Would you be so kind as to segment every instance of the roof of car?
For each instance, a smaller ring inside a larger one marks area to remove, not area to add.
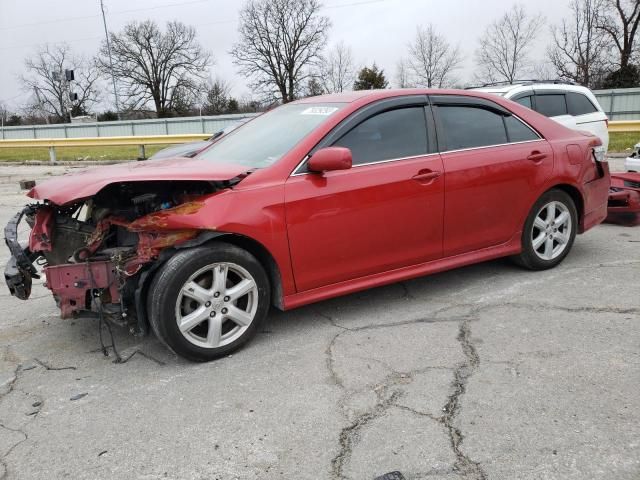
[[[294,101],[294,103],[304,104],[315,103],[351,103],[366,98],[371,97],[374,99],[378,99],[409,95],[427,95],[450,94],[477,96],[483,96],[483,92],[472,90],[440,89],[381,89],[353,91],[309,97]]]

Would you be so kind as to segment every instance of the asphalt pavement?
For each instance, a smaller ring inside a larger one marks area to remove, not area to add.
[[[116,345],[129,362],[117,364],[100,352],[97,321],[89,319],[62,320],[48,291],[38,283],[28,303],[11,297],[3,284],[0,296],[0,479],[247,479],[369,479],[397,469],[408,479],[575,479],[638,480],[640,476],[640,228],[603,225],[578,238],[570,255],[556,270],[528,273],[503,259],[343,297],[287,312],[272,312],[261,333],[241,352],[208,364],[192,364],[170,354],[153,337],[135,338],[123,330],[114,331]],[[17,181],[61,173],[70,167],[0,167],[0,222],[2,226],[26,200]],[[4,265],[9,253],[1,249],[0,260]]]

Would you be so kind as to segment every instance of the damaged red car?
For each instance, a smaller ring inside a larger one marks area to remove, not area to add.
[[[335,296],[509,255],[526,268],[538,270],[554,267],[569,253],[575,237],[605,220],[610,179],[608,165],[597,151],[602,142],[593,135],[576,132],[511,101],[480,92],[448,90],[384,90],[315,97],[283,105],[247,123],[194,158],[123,164],[50,179],[32,189],[28,195],[38,201],[17,214],[4,230],[12,256],[4,275],[13,296],[28,299],[32,278],[43,273],[64,318],[90,312],[143,333],[151,331],[174,352],[194,361],[206,361],[232,352],[250,339],[272,307],[286,310]],[[17,226],[24,219],[31,227],[28,245],[18,243]]]

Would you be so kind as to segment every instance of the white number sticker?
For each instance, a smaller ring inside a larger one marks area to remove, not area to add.
[[[336,107],[323,107],[317,106],[308,108],[301,112],[301,115],[312,115],[329,116],[339,109]]]

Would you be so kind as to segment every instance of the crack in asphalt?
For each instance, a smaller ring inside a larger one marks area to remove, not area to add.
[[[502,302],[478,307],[474,309],[474,313],[483,312],[487,310],[505,307],[524,309],[535,309],[551,311],[563,311],[569,313],[580,313],[603,314],[608,313],[625,315],[626,314],[640,314],[640,307],[615,307],[611,306],[607,307],[573,307],[563,306],[541,303]]]
[[[480,359],[474,344],[471,339],[471,333],[469,322],[465,321],[460,324],[459,332],[457,339],[467,360],[458,365],[454,373],[453,391],[443,409],[444,413],[440,420],[447,430],[451,447],[456,457],[456,461],[454,465],[454,470],[462,475],[470,476],[476,480],[486,480],[487,476],[480,463],[472,460],[461,449],[464,436],[460,429],[455,426],[455,420],[461,409],[461,397],[466,393],[468,381],[478,368],[480,364]]]
[[[350,458],[354,446],[358,439],[360,430],[369,423],[383,415],[387,409],[395,404],[395,400],[400,397],[400,392],[395,391],[383,401],[378,401],[373,410],[360,415],[348,426],[342,429],[339,437],[340,451],[333,459],[331,472],[333,478],[342,479],[346,478],[343,472],[345,465]]]
[[[459,332],[456,339],[460,344],[466,360],[454,368],[428,366],[408,372],[398,372],[384,362],[374,359],[370,360],[379,362],[391,373],[373,390],[378,397],[378,401],[373,409],[357,416],[355,420],[341,430],[339,437],[339,450],[331,463],[331,476],[336,479],[345,479],[344,469],[359,438],[360,431],[373,421],[383,415],[392,407],[423,417],[442,424],[448,433],[450,445],[456,459],[452,471],[479,480],[486,480],[486,476],[479,462],[475,462],[462,452],[461,445],[464,438],[462,433],[454,424],[455,419],[460,410],[460,401],[466,390],[467,382],[478,367],[480,362],[478,354],[471,340],[470,323],[476,320],[476,317],[467,316],[448,318],[434,318],[432,317],[460,307],[459,305],[449,305],[433,312],[429,318],[423,317],[406,321],[349,328],[339,324],[333,317],[323,312],[317,312],[333,326],[342,330],[331,339],[326,349],[326,364],[333,383],[347,392],[342,397],[347,397],[362,392],[358,391],[349,392],[336,370],[333,351],[338,338],[346,332],[359,332],[376,329],[418,324],[459,323]],[[446,368],[454,371],[453,393],[449,397],[443,409],[444,415],[439,417],[396,403],[403,393],[397,390],[385,397],[384,393],[393,385],[401,382],[405,384],[413,380],[413,375],[434,368]],[[344,415],[345,398],[338,405]],[[466,305],[469,310],[480,309],[477,305]]]
[[[0,476],[0,480],[6,480],[9,475],[9,469],[7,464],[6,459],[12,452],[16,448],[21,444],[28,440],[28,435],[24,431],[20,429],[16,429],[6,426],[0,422],[0,428],[7,430],[12,432],[21,434],[25,438],[23,438],[15,443],[10,447],[0,457],[0,465],[2,465],[3,469],[2,475]]]
[[[333,349],[338,338],[346,332],[361,332],[361,331],[417,324],[444,323],[458,323],[464,320],[472,320],[467,318],[450,318],[442,319],[421,317],[416,319],[408,320],[404,321],[354,327],[347,327],[338,323],[332,316],[316,309],[316,314],[325,319],[333,326],[342,330],[334,335],[325,350],[326,360],[326,365],[333,383],[338,386],[344,388],[343,383],[335,369],[335,361],[333,357]],[[432,313],[434,316],[458,306],[448,306],[437,310]]]
[[[0,428],[16,433],[19,433],[25,437],[16,442],[8,448],[6,452],[3,452],[0,456],[0,464],[3,469],[0,476],[0,480],[5,480],[9,474],[9,470],[6,458],[11,454],[13,450],[28,439],[28,435],[22,429],[15,429],[7,426],[0,422]],[[20,372],[22,371],[22,367],[19,363],[16,367],[12,378],[8,384],[8,389],[4,394],[0,395],[0,401],[5,398],[14,391],[19,378]]]

